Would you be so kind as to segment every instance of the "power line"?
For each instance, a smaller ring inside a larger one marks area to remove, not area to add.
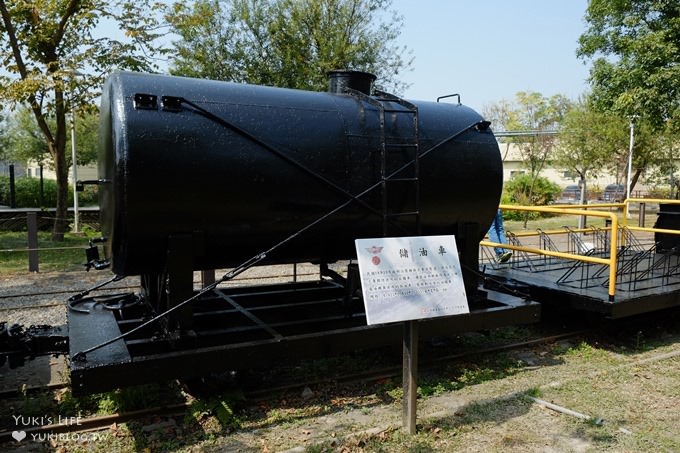
[[[530,130],[526,131],[506,131],[494,132],[495,137],[511,137],[534,136],[552,136],[557,135],[561,132],[558,130]]]

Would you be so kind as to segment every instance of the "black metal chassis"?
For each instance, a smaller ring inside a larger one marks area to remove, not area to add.
[[[680,306],[680,293],[678,284],[638,289],[631,291],[618,290],[614,300],[610,300],[606,287],[600,285],[586,288],[579,288],[555,283],[561,274],[548,272],[542,273],[533,273],[506,269],[486,270],[488,279],[484,287],[522,295],[540,303],[545,313],[550,311],[592,313],[607,319],[619,319],[672,308]]]
[[[402,343],[404,325],[400,323],[372,326],[367,326],[360,298],[354,297],[348,305],[345,287],[330,280],[322,279],[317,281],[213,290],[194,302],[192,329],[171,340],[162,334],[159,326],[146,328],[129,337],[83,355],[78,353],[113,338],[141,324],[148,314],[133,309],[123,312],[108,309],[97,303],[87,303],[80,306],[89,310],[89,314],[71,311],[68,315],[71,382],[74,395],[89,394],[126,386],[171,379],[196,377],[216,372],[266,366],[300,359],[326,356]],[[420,338],[455,336],[461,333],[536,322],[540,319],[540,304],[494,291],[480,291],[471,300],[469,314],[420,321]]]

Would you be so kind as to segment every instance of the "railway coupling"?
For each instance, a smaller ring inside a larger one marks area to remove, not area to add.
[[[41,355],[56,354],[68,354],[68,331],[66,326],[32,325],[27,328],[17,324],[9,325],[5,322],[0,322],[0,367],[7,363],[11,369],[24,365],[26,358],[31,359]]]

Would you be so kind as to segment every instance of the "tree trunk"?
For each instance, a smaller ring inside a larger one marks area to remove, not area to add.
[[[68,218],[68,167],[66,161],[66,136],[67,132],[66,125],[66,106],[64,100],[64,92],[60,89],[55,89],[55,104],[56,132],[52,140],[48,145],[55,164],[55,170],[57,181],[57,194],[56,213],[52,236],[52,241],[63,241],[69,223]]]
[[[55,158],[55,169],[57,180],[57,196],[55,221],[53,226],[52,237],[52,241],[63,241],[65,233],[69,224],[68,217],[68,168],[66,162],[64,150],[57,152]]]
[[[57,125],[55,134],[52,141],[48,141],[48,147],[54,161],[57,184],[57,196],[55,220],[52,233],[52,241],[63,241],[69,223],[68,218],[68,169],[65,152],[66,144],[66,118],[63,100],[63,93],[58,90],[55,91],[56,107],[56,121]]]
[[[642,173],[642,169],[635,169],[631,179],[632,179],[630,187],[630,192],[632,198],[633,196],[633,192],[636,185]]]

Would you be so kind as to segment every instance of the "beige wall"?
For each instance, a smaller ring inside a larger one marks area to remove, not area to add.
[[[77,180],[89,180],[98,179],[98,171],[96,163],[90,165],[77,167]],[[34,163],[29,163],[26,170],[26,175],[32,177],[38,178],[40,174],[40,169],[38,164]],[[46,179],[56,180],[56,173],[46,165],[43,167],[43,177]],[[69,182],[73,181],[72,170],[72,166],[69,169]]]
[[[515,173],[520,172],[528,173],[528,168],[524,165],[518,145],[514,144],[500,143],[499,145],[503,162],[503,177],[504,181],[509,180]],[[578,183],[578,179],[565,176],[566,170],[547,165],[541,172],[540,175],[561,186],[564,187]],[[589,187],[599,186],[601,190],[609,184],[617,183],[615,175],[603,173],[599,178],[592,178],[587,181]],[[620,180],[619,183],[625,183]]]

